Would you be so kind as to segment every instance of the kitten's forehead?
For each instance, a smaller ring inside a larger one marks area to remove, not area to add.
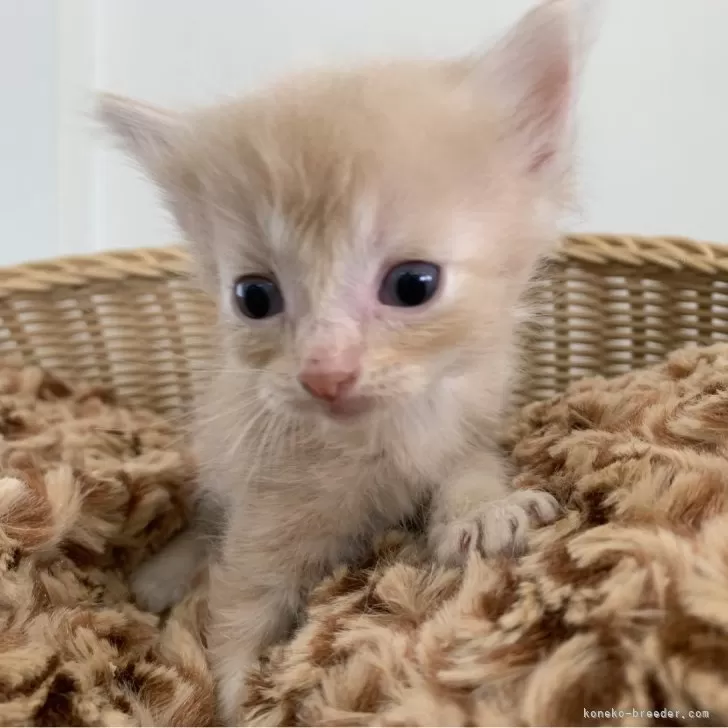
[[[200,120],[200,164],[206,171],[205,190],[218,211],[236,222],[242,219],[258,243],[273,246],[275,252],[297,251],[300,256],[336,256],[342,248],[369,248],[382,242],[381,231],[385,228],[391,237],[395,226],[421,223],[423,229],[433,226],[426,218],[462,194],[462,189],[477,189],[472,176],[482,177],[491,124],[480,114],[462,114],[470,99],[453,80],[447,66],[411,63],[352,72],[300,78],[251,99],[216,110]],[[417,219],[405,220],[408,208],[417,212]]]

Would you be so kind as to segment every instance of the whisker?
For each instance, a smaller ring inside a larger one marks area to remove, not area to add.
[[[265,408],[261,407],[246,424],[246,426],[242,429],[229,449],[227,453],[227,458],[232,458],[235,453],[240,447],[242,443],[254,427],[258,424],[262,417],[266,414],[267,410]]]

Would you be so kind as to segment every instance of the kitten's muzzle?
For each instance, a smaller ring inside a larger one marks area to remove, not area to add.
[[[319,346],[309,351],[302,364],[298,377],[299,382],[305,391],[315,398],[331,404],[349,396],[361,374],[361,348],[357,346],[347,346],[332,348]]]
[[[372,403],[371,399],[361,395],[356,389],[361,376],[362,351],[360,346],[332,348],[312,350],[304,361],[298,376],[299,384],[312,398],[322,405],[327,414],[337,419],[355,416],[371,409]]]
[[[299,381],[304,389],[313,397],[332,404],[347,396],[359,378],[359,370],[330,370],[323,368],[313,368],[300,372]]]

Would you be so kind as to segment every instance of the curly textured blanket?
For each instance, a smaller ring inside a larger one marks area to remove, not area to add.
[[[463,572],[439,569],[427,562],[416,534],[388,533],[368,566],[339,570],[313,591],[302,626],[289,643],[271,649],[252,676],[247,722],[291,725],[726,724],[728,720],[728,345],[677,352],[662,366],[616,379],[582,381],[561,397],[525,408],[509,429],[503,443],[518,468],[518,487],[545,486],[564,504],[567,513],[557,524],[533,533],[530,554],[518,561],[473,559]],[[152,413],[127,410],[104,391],[76,389],[35,368],[0,367],[0,723],[4,725],[215,725],[213,688],[203,654],[204,584],[162,618],[146,614],[131,603],[124,577],[148,552],[159,547],[185,521],[184,497],[194,478],[194,467],[173,427]]]

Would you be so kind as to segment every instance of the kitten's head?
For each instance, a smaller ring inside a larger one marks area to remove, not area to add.
[[[403,405],[417,398],[434,396],[453,379],[481,372],[509,345],[519,299],[534,266],[556,240],[556,222],[569,194],[570,110],[580,51],[568,0],[551,0],[538,6],[491,50],[482,56],[438,62],[392,62],[352,70],[301,75],[237,102],[178,114],[108,95],[102,99],[101,117],[159,187],[196,257],[204,286],[220,300],[229,361],[253,372],[268,402],[338,416]]]

